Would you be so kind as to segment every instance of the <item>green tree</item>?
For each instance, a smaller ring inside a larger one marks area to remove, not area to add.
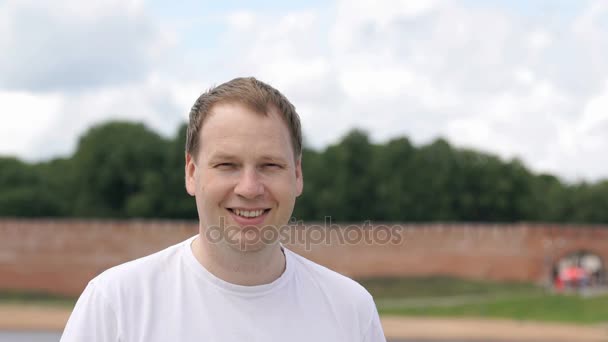
[[[325,152],[322,159],[325,165],[326,170],[320,183],[319,204],[321,210],[320,214],[324,216],[331,216],[333,220],[353,222],[370,219],[372,213],[369,209],[377,201],[376,189],[372,172],[373,156],[374,151],[365,132],[358,130],[353,130],[344,137],[339,144],[329,147]]]
[[[77,171],[75,184],[78,188],[74,210],[75,216],[116,217],[138,216],[145,217],[155,216],[156,210],[162,207],[161,198],[156,192],[162,192],[162,187],[156,189],[162,176],[158,173],[165,166],[166,152],[166,142],[157,134],[147,129],[144,125],[125,122],[111,122],[91,128],[80,140],[74,158],[74,165]]]
[[[435,221],[500,222],[532,221],[594,223],[608,223],[608,182],[565,184],[553,175],[531,173],[519,160],[504,161],[493,155],[472,150],[452,148],[443,138],[417,148],[405,137],[391,140],[384,144],[372,144],[364,131],[352,130],[333,146],[318,151],[308,148],[303,149],[304,192],[297,202],[294,216],[305,221],[321,221],[328,215],[336,222],[359,222],[363,220],[420,222]],[[71,157],[30,164],[11,157],[0,157],[0,216],[42,217],[47,216],[114,217],[157,217],[194,220],[197,216],[195,201],[185,192],[184,171],[186,125],[182,125],[172,139],[165,139],[141,124],[122,122],[110,122],[93,127],[81,137],[75,154]]]
[[[310,148],[304,147],[302,153],[302,168],[304,183],[303,193],[297,200],[294,210],[293,216],[299,220],[314,221],[318,222],[323,221],[322,210],[320,206],[319,196],[323,189],[325,175],[328,170],[322,159],[322,154]]]
[[[377,200],[373,207],[374,208],[373,219],[379,221],[410,221],[414,219],[413,211],[417,199],[415,195],[415,188],[419,185],[415,182],[417,171],[412,161],[415,156],[416,150],[407,138],[398,138],[389,141],[386,145],[374,146],[375,154],[372,174],[373,172],[376,188]]]
[[[45,179],[41,178],[34,166],[22,162],[14,158],[0,158],[0,216],[18,216],[25,217],[58,216],[63,214],[59,200],[54,195]]]
[[[181,219],[197,219],[197,212],[194,198],[187,194],[185,187],[185,148],[187,125],[185,124],[180,126],[174,138],[168,143],[166,163],[163,172],[163,181],[164,190],[161,195],[163,202],[163,206],[162,211],[163,217]]]

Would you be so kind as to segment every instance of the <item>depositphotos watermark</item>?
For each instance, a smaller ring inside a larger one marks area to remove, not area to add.
[[[208,227],[205,232],[205,238],[212,243],[226,243],[244,248],[255,245],[280,243],[285,244],[303,246],[306,251],[310,251],[314,245],[354,245],[363,244],[386,245],[390,244],[397,245],[403,243],[402,226],[372,225],[370,221],[366,221],[361,224],[339,225],[332,223],[331,217],[327,216],[323,224],[305,224],[301,221],[292,220],[287,224],[279,227],[272,225],[244,227],[226,224],[225,220],[221,216],[219,225]]]

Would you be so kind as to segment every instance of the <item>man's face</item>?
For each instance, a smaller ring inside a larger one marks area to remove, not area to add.
[[[261,229],[268,230],[271,225],[278,229],[287,223],[293,211],[296,197],[302,193],[303,182],[300,158],[295,159],[288,128],[278,112],[274,109],[267,115],[261,115],[240,104],[216,104],[205,120],[200,131],[200,146],[196,158],[186,155],[186,185],[188,193],[195,196],[202,232],[211,227],[218,228],[230,237],[230,243],[238,242],[232,247],[248,251],[259,250],[267,246],[260,238]]]

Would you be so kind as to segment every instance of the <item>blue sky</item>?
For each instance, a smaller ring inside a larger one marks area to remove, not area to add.
[[[69,155],[74,151],[78,137],[94,124],[115,119],[140,121],[167,137],[173,135],[199,93],[211,86],[238,76],[255,76],[279,88],[292,100],[301,114],[306,140],[317,149],[333,143],[354,127],[365,128],[376,143],[405,135],[420,145],[442,136],[458,147],[469,147],[497,154],[506,159],[518,157],[535,171],[554,173],[568,180],[595,180],[608,178],[608,57],[608,3],[600,0],[571,1],[375,0],[339,1],[179,1],[58,1],[0,0],[0,153],[34,161]]]

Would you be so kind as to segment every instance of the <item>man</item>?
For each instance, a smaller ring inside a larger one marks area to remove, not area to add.
[[[199,218],[199,234],[181,243],[149,256],[109,269],[91,281],[78,301],[60,341],[127,341],[132,342],[187,341],[385,341],[375,305],[369,293],[357,283],[306,259],[285,248],[275,239],[261,239],[261,233],[270,229],[279,229],[287,224],[303,185],[301,162],[302,138],[299,118],[293,106],[279,91],[253,78],[237,78],[214,88],[200,96],[190,112],[186,149],[185,179],[187,192],[195,197]]]

